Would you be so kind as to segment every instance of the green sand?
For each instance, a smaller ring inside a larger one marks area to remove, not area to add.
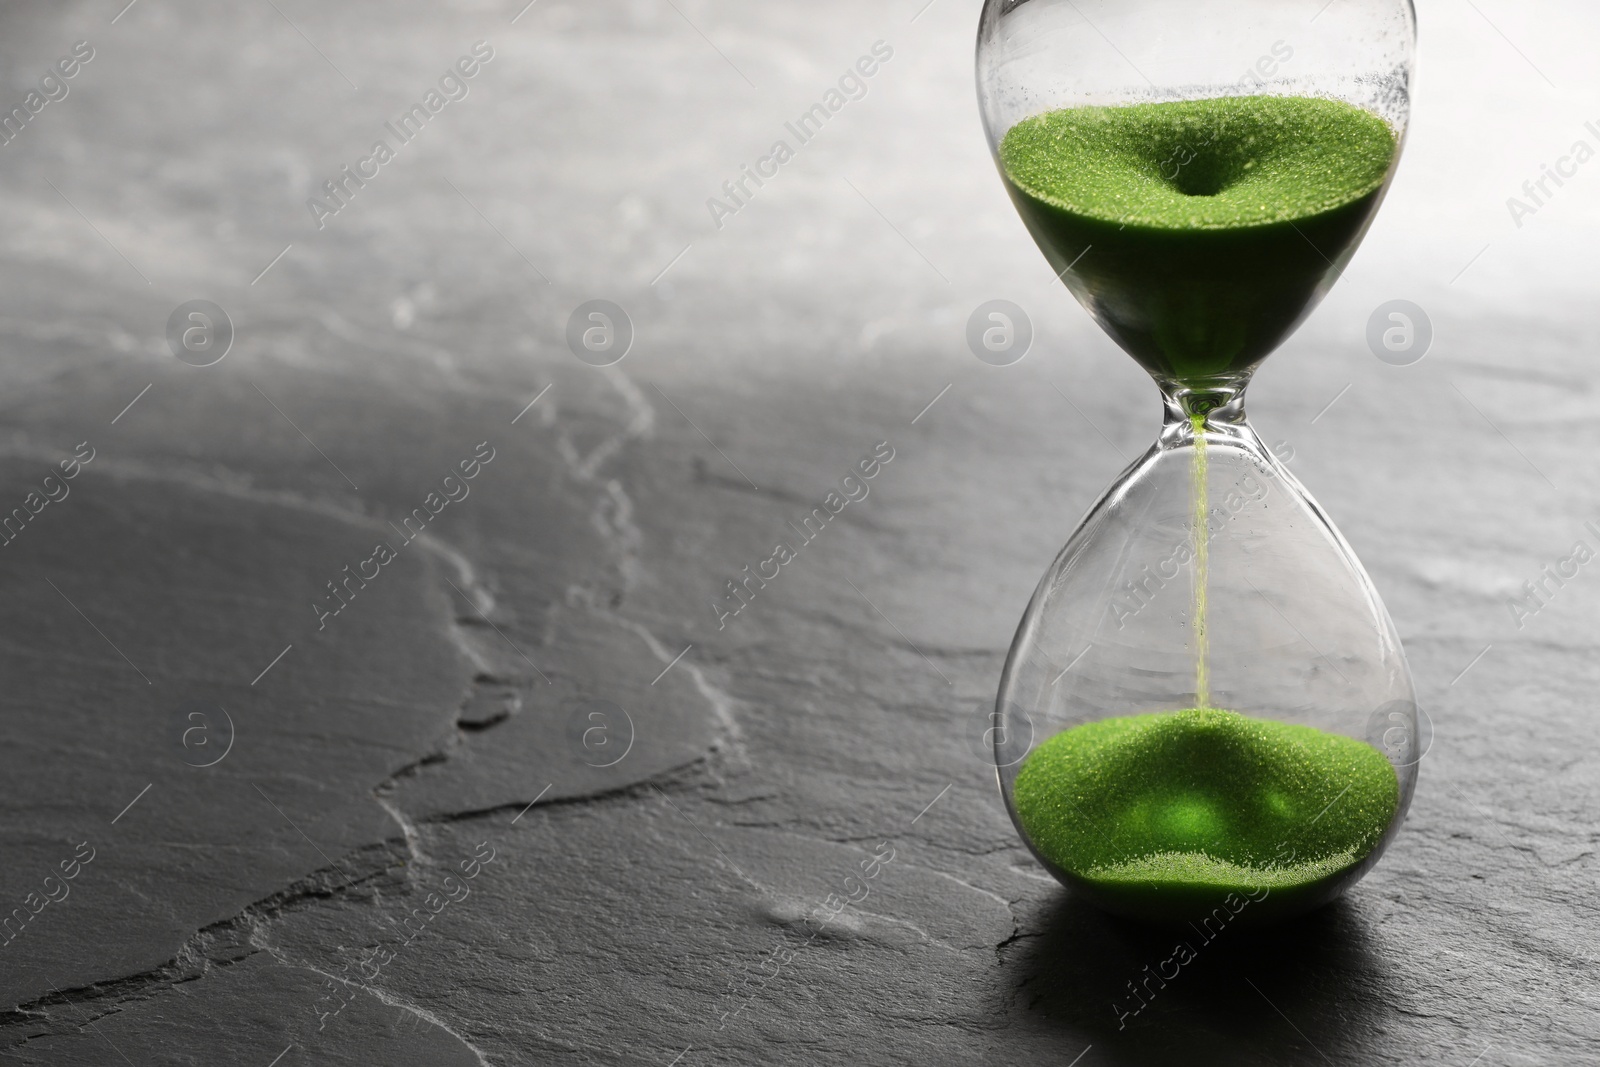
[[[1381,117],[1341,101],[1305,97],[1249,96],[1110,107],[1067,108],[1029,117],[1008,130],[999,147],[1000,165],[1021,215],[1052,265],[1119,344],[1164,382],[1200,387],[1246,373],[1283,341],[1324,290],[1363,232],[1374,211],[1397,147],[1394,133]]]
[[[1260,902],[1247,905],[1261,915],[1295,910],[1363,861],[1381,841],[1399,806],[1399,779],[1383,753],[1361,741],[1303,726],[1260,720],[1219,709],[1192,709],[1102,720],[1068,729],[1043,742],[1023,763],[1014,786],[1014,809],[1029,841],[1048,862],[1074,878],[1109,909],[1160,921],[1179,922],[1211,911],[1230,893]]]
[[[1209,707],[1209,640],[1207,628],[1209,568],[1209,508],[1208,463],[1204,413],[1189,417],[1193,434],[1192,499],[1194,507],[1192,541],[1194,562],[1192,631],[1194,635],[1196,666],[1196,707]]]

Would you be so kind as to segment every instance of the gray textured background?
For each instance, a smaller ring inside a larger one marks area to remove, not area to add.
[[[736,4],[680,0],[359,3],[99,1],[10,4],[0,16],[0,103],[9,108],[78,39],[96,56],[0,155],[0,509],[9,511],[83,440],[95,460],[0,553],[0,908],[20,907],[87,840],[95,858],[0,951],[0,1059],[21,1064],[942,1063],[1515,1064],[1592,1062],[1596,1045],[1594,565],[1519,628],[1508,600],[1581,539],[1596,547],[1592,361],[1600,162],[1591,162],[1518,227],[1505,202],[1600,120],[1600,19],[1584,4],[1426,0],[1411,142],[1392,195],[1347,277],[1252,388],[1252,419],[1341,524],[1396,616],[1437,731],[1405,832],[1348,898],[1291,928],[1216,943],[1122,1031],[1110,1004],[1171,946],[1075,904],[1028,859],[1005,817],[980,743],[1003,655],[1031,588],[1090,500],[1155,433],[1155,391],[1059,288],[1010,209],[985,153],[971,87],[972,0]],[[719,231],[704,203],[880,38],[895,54],[848,108]],[[495,59],[322,230],[304,203],[479,39]],[[720,631],[710,602],[881,440],[896,450],[871,490]],[[320,633],[311,603],[484,440],[496,451],[470,489]],[[1015,367],[981,365],[961,337],[970,310],[996,296],[1026,307],[1039,339]],[[203,370],[175,360],[163,336],[170,311],[195,297],[220,303],[238,331],[226,360]],[[622,364],[597,371],[567,352],[566,317],[592,297],[624,305],[638,336]],[[1362,339],[1373,308],[1400,297],[1428,310],[1434,349],[1414,367],[1382,365]],[[894,861],[812,942],[804,924],[886,842]],[[413,911],[435,916],[402,948]]]

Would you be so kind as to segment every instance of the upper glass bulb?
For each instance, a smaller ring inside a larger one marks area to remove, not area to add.
[[[983,122],[1007,189],[1047,260],[1104,329],[1166,387],[1200,388],[1242,380],[1291,333],[1332,284],[1364,234],[1393,173],[1405,131],[1415,20],[1408,0],[1338,0],[1316,13],[1282,0],[988,0],[978,35],[977,80]]]

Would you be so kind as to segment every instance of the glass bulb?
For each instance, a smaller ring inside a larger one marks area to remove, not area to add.
[[[1362,877],[1397,831],[1413,793],[1419,754],[1414,690],[1399,638],[1369,578],[1325,513],[1247,425],[1242,402],[1251,374],[1319,302],[1354,252],[1388,186],[1403,143],[1415,25],[1409,1],[1339,0],[1312,18],[1279,0],[987,0],[978,36],[978,88],[984,123],[1006,188],[1053,269],[1114,340],[1153,375],[1165,399],[1160,439],[1102,495],[1045,575],[1023,617],[1000,683],[993,734],[1002,795],[1023,838],[1051,874],[1108,910],[1161,923],[1271,921],[1323,904]]]

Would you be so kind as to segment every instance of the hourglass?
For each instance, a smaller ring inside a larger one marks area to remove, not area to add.
[[[1043,577],[1023,617],[1003,672],[992,732],[1002,794],[1024,842],[1056,878],[1111,912],[1164,924],[1263,923],[1327,903],[1368,871],[1399,828],[1414,789],[1418,751],[1414,689],[1398,636],[1368,576],[1328,517],[1245,421],[1243,399],[1252,374],[1331,288],[1364,234],[1393,175],[1406,127],[1415,26],[1410,0],[1306,0],[986,0],[978,35],[977,70],[981,113],[1006,190],[1054,271],[1108,334],[1155,378],[1165,405],[1159,440],[1099,498]]]

